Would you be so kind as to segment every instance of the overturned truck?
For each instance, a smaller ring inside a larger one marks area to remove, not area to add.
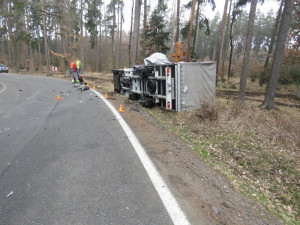
[[[216,76],[216,62],[181,62],[177,63],[156,64],[146,65],[137,65],[130,68],[112,70],[113,74],[114,88],[115,91],[125,95],[128,99],[137,100],[143,105],[148,106],[158,105],[167,110],[180,112],[180,111],[200,108],[202,103],[214,104],[215,98]]]

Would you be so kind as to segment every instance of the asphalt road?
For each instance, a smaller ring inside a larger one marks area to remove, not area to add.
[[[91,91],[79,91],[69,82],[63,80],[41,77],[7,74],[0,74],[0,225],[19,224],[57,224],[61,225],[68,224],[159,224],[173,224],[146,172],[121,127],[102,100]],[[60,102],[55,99],[58,93],[61,98]]]

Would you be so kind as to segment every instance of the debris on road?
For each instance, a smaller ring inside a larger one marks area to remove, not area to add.
[[[139,109],[135,108],[130,108],[129,112],[130,111],[140,112],[139,111]]]
[[[10,193],[5,196],[7,197],[11,196],[14,192],[12,190]]]

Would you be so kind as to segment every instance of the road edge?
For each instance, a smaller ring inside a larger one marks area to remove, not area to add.
[[[163,179],[156,168],[148,155],[129,126],[128,125],[123,118],[110,102],[104,98],[104,96],[95,90],[91,89],[108,107],[114,115],[118,121],[128,138],[136,152],[148,175],[160,197],[174,224],[177,225],[190,225],[190,224],[180,206]]]

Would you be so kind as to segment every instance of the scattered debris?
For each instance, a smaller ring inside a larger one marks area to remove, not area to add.
[[[7,197],[11,196],[14,192],[12,190],[10,193],[5,196]]]
[[[77,91],[78,90],[82,91],[89,90],[89,87],[83,84],[82,85],[78,85],[77,87]]]
[[[218,214],[219,212],[218,208],[214,207],[213,206],[213,210],[215,214]]]
[[[23,90],[18,90],[21,91]]]
[[[130,111],[140,112],[139,111],[139,109],[135,108],[130,108],[129,112]]]

